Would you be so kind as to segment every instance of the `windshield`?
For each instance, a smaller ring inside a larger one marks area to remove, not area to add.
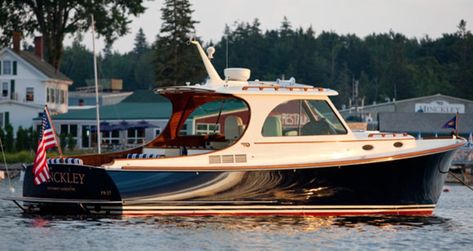
[[[270,112],[269,116],[266,119],[262,129],[262,135],[266,137],[283,136],[301,136],[322,135],[345,134],[348,132],[347,131],[326,101],[322,100],[292,100],[280,104]]]

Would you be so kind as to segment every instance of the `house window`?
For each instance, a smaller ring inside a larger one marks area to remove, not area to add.
[[[188,134],[187,131],[187,124],[183,124],[179,131],[179,136],[184,136]]]
[[[4,61],[3,62],[3,74],[6,75],[11,75],[12,73],[12,66],[11,61],[7,60],[6,60]]]
[[[34,88],[32,87],[27,87],[26,90],[26,101],[34,101]]]
[[[58,104],[59,104],[59,90],[58,89],[54,89],[55,103]]]
[[[64,104],[65,102],[65,92],[64,90],[60,90],[59,101],[60,104]]]
[[[8,86],[9,88],[9,86],[8,82],[3,82],[2,85],[2,97],[8,97],[9,91]]]
[[[49,97],[50,97],[49,101],[50,103],[54,103],[55,101],[54,93],[54,89],[50,88],[48,94],[49,92]]]
[[[195,134],[198,135],[205,135],[216,134],[220,133],[220,124],[210,123],[212,124],[204,123],[197,123],[196,126]]]
[[[102,134],[102,143],[112,145],[117,145],[120,143],[119,130],[114,130],[110,131],[103,131]]]
[[[78,126],[74,124],[62,124],[60,133],[62,134],[69,135],[69,134],[73,136],[75,138],[77,138],[78,134],[78,129],[77,131]]]
[[[127,134],[127,143],[130,144],[139,144],[144,142],[145,136],[145,129],[143,128],[138,128],[134,129],[128,129]]]

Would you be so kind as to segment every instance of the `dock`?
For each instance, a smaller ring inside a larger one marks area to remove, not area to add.
[[[473,147],[463,147],[457,151],[452,162],[451,166],[450,171],[463,180],[466,184],[473,185]],[[447,183],[459,183],[456,179],[449,174],[447,178]]]
[[[5,165],[0,165],[0,180],[7,179],[5,178],[11,177],[9,178],[14,178],[20,175],[20,174],[23,169],[23,168],[22,164],[10,164],[12,165],[8,165],[8,171],[7,168],[6,169]]]

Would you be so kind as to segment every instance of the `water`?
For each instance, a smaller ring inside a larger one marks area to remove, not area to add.
[[[450,192],[442,194],[435,216],[427,217],[327,217],[323,218],[311,217],[159,217],[128,218],[114,217],[110,218],[35,216],[25,215],[10,201],[0,201],[0,250],[148,250],[307,250],[377,250],[381,249],[396,250],[406,249],[427,250],[447,249],[452,250],[473,250],[473,192],[464,186],[450,186]],[[0,196],[9,195],[8,182],[0,180]],[[20,192],[20,182],[15,179],[16,195]]]

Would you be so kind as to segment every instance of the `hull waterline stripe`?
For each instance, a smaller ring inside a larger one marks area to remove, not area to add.
[[[210,215],[245,215],[249,216],[254,215],[254,216],[261,215],[296,215],[319,216],[331,216],[354,215],[378,215],[382,214],[405,215],[431,215],[434,211],[431,209],[400,209],[398,210],[333,210],[329,211],[311,210],[302,210],[298,211],[284,210],[270,210],[266,211],[262,210],[229,210],[225,211],[217,210],[204,210],[200,211],[192,210],[176,210],[162,211],[150,210],[142,211],[138,210],[114,211],[107,211],[110,213],[126,215],[176,215],[187,216]]]
[[[334,205],[312,206],[309,205],[305,206],[304,205],[298,206],[272,205],[259,205],[237,206],[162,206],[158,205],[154,206],[127,206],[126,204],[121,208],[126,209],[171,209],[178,210],[182,209],[193,210],[201,210],[218,209],[225,210],[230,209],[234,210],[241,209],[239,210],[252,209],[261,209],[272,210],[276,209],[293,210],[310,210],[314,209],[323,210],[338,209],[342,210],[349,209],[377,209],[387,210],[410,209],[416,209],[435,208],[435,204],[421,205],[345,205]],[[117,208],[116,206],[104,206],[100,208],[108,209]]]

